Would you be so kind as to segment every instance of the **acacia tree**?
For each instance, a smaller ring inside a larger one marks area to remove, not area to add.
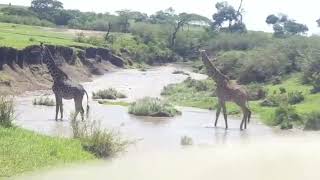
[[[274,35],[276,37],[284,37],[294,35],[300,35],[304,34],[308,31],[308,27],[306,25],[298,23],[295,20],[289,19],[287,15],[281,14],[277,15],[271,14],[266,19],[266,23],[270,25],[273,25]]]
[[[213,17],[212,29],[216,31],[233,32],[246,32],[246,27],[244,23],[243,22],[243,14],[242,16],[243,10],[242,8],[243,0],[241,0],[239,5],[238,10],[237,10],[226,2],[217,2],[215,6],[217,10],[217,13],[213,14],[212,19]],[[227,26],[224,25],[227,24]]]
[[[34,0],[31,2],[31,6],[30,8],[33,12],[37,13],[39,18],[48,20],[50,21],[54,21],[54,15],[58,13],[62,10],[63,10],[63,3],[57,0]]]
[[[132,20],[136,22],[141,22],[146,21],[148,20],[148,16],[147,14],[136,11],[126,10],[119,10],[121,11],[116,11],[119,17],[118,22],[121,28],[121,31],[128,34],[130,25],[130,20]]]
[[[209,24],[210,20],[207,18],[197,14],[193,14],[185,13],[176,14],[173,8],[168,8],[167,10],[161,11],[156,12],[155,14],[150,16],[150,22],[156,24],[165,24],[169,25],[171,30],[169,40],[169,46],[170,48],[174,48],[176,43],[177,33],[186,25],[193,23],[197,24],[198,23],[204,23]]]

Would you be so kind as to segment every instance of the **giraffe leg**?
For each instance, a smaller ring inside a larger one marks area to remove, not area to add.
[[[216,111],[215,127],[217,127],[218,120],[220,115],[221,110],[221,106],[219,103]]]
[[[61,116],[61,122],[63,119],[63,103],[61,98],[60,107],[60,116],[61,114],[60,118]]]
[[[80,96],[76,97],[74,100],[75,104],[75,108],[76,112],[75,117],[76,118],[79,112],[80,112],[82,120],[83,122],[84,120],[84,110],[82,106],[82,102],[83,96],[82,97]]]
[[[226,107],[225,102],[221,102],[221,105],[223,112],[225,123],[226,129],[228,129],[227,115],[227,111]]]
[[[58,95],[55,94],[56,104],[56,109],[55,120],[57,121],[58,120],[58,116],[60,105],[60,97],[59,99]]]

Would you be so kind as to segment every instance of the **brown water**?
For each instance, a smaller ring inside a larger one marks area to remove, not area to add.
[[[220,120],[220,128],[213,128],[212,123],[216,112],[191,108],[180,108],[183,115],[172,118],[161,118],[139,117],[128,115],[126,107],[102,105],[90,100],[91,113],[101,121],[103,127],[119,130],[125,137],[139,140],[135,145],[131,146],[125,154],[118,158],[103,163],[86,165],[33,174],[22,179],[87,179],[92,177],[96,179],[104,178],[119,179],[209,179],[211,177],[222,177],[226,175],[230,177],[238,177],[247,178],[246,174],[253,174],[251,169],[259,168],[258,172],[254,172],[256,176],[269,173],[264,168],[268,168],[273,165],[278,167],[272,160],[282,160],[289,163],[288,168],[294,163],[313,155],[307,154],[294,157],[300,151],[296,151],[299,145],[294,142],[303,142],[304,138],[309,139],[309,135],[298,131],[281,131],[270,128],[254,120],[246,131],[239,131],[240,122],[239,118],[229,117],[229,131],[224,129],[224,120]],[[128,95],[127,101],[132,101],[146,96],[159,97],[162,89],[167,84],[180,82],[188,77],[184,75],[175,75],[171,73],[180,67],[171,65],[153,68],[145,73],[135,70],[123,70],[106,74],[89,83],[84,84],[89,93],[96,90],[111,87],[115,88]],[[49,135],[70,136],[70,127],[67,118],[62,122],[53,121],[55,107],[45,107],[33,106],[31,102],[34,97],[45,94],[47,92],[33,92],[18,98],[17,102],[19,115],[16,123],[25,128]],[[192,138],[194,142],[193,148],[185,148],[180,145],[181,136],[187,136]],[[74,109],[73,101],[64,101],[65,117]],[[283,144],[289,136],[299,137],[299,141],[289,139],[290,144],[286,145],[279,151],[278,146]],[[194,79],[205,79],[204,75],[190,73]],[[242,174],[244,176],[236,176],[235,172]],[[295,150],[288,154],[291,147]],[[288,167],[284,166],[278,172]],[[312,141],[316,135],[312,135]],[[266,145],[261,143],[271,144]],[[315,160],[320,160],[320,157]]]

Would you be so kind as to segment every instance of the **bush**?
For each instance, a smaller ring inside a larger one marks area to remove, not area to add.
[[[266,89],[262,86],[258,84],[251,84],[246,86],[248,94],[249,94],[249,99],[252,100],[260,100],[265,98],[267,93]]]
[[[35,17],[25,16],[7,15],[1,15],[0,13],[0,22],[10,23],[19,24],[29,25],[38,26],[52,27],[56,26],[52,23],[48,21],[44,20],[40,20],[39,18]]]
[[[277,109],[276,107],[275,114],[275,125],[280,125],[280,128],[283,129],[290,129],[293,127],[293,123],[301,119],[299,115],[297,113],[294,107],[288,104],[286,103],[288,102],[283,102]]]
[[[184,75],[189,76],[190,74],[180,70],[176,70],[171,74],[180,74]]]
[[[296,104],[300,103],[300,102],[304,101],[304,94],[303,96],[302,92],[295,91],[293,92],[289,92],[288,95],[288,100],[289,104],[293,105]]]
[[[102,129],[99,121],[94,121],[86,120],[82,122],[77,121],[74,117],[74,115],[71,115],[71,125],[73,132],[73,136],[75,139],[79,139],[84,149],[89,152],[93,153],[96,157],[103,158],[108,157],[114,155],[119,152],[123,151],[130,142],[122,139],[118,133],[106,129]]]
[[[139,116],[143,116],[162,117],[173,117],[173,116],[181,114],[181,112],[175,109],[172,105],[157,98],[146,97],[146,98],[141,99],[133,103],[129,106],[129,113],[132,114]]]
[[[204,80],[197,80],[193,79],[190,77],[189,77],[182,83],[185,83],[187,87],[191,88],[195,88],[195,90],[200,91],[205,91],[212,90],[213,92],[214,86],[214,85],[212,81],[208,80],[202,81]]]
[[[35,98],[33,101],[33,105],[37,105],[48,106],[55,106],[55,104],[54,100],[51,99],[47,97],[43,98],[45,97],[41,97],[39,98]]]
[[[103,90],[99,90],[99,91],[95,93],[94,91],[93,93],[93,99],[109,99],[126,98],[126,95],[123,94],[119,92],[113,88],[108,88],[110,89]]]
[[[314,112],[307,114],[305,117],[306,121],[305,125],[304,130],[320,130],[320,112]]]
[[[15,114],[13,100],[6,97],[0,97],[0,126],[7,128],[12,127],[13,125],[12,123],[15,118]]]

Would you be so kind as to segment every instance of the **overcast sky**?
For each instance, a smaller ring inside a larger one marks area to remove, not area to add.
[[[317,28],[316,19],[320,18],[320,0],[244,0],[243,8],[245,9],[244,21],[247,25],[248,29],[252,30],[271,31],[272,29],[265,22],[266,17],[270,14],[275,13],[282,13],[287,14],[290,18],[294,19],[298,22],[306,24],[309,28],[311,33],[320,33],[320,28]],[[134,10],[144,12],[150,15],[151,14],[159,10],[167,9],[169,7],[173,7],[178,12],[183,12],[196,13],[211,18],[215,10],[214,4],[220,0],[60,0],[66,9],[78,9],[82,11],[107,12],[113,12],[117,10],[126,9]],[[31,0],[0,0],[0,3],[11,3],[17,5],[30,5]],[[237,8],[240,0],[226,0]]]

